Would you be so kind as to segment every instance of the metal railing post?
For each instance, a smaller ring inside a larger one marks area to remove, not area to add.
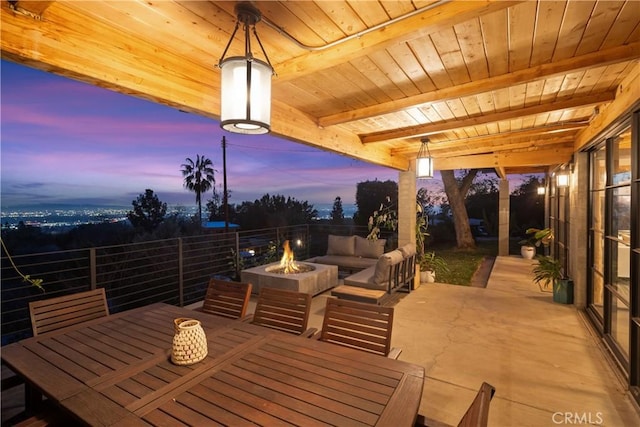
[[[233,234],[235,234],[235,258],[234,262],[235,268],[235,273],[236,277],[240,277],[240,258],[241,254],[240,253],[239,232],[237,231]]]
[[[184,306],[184,272],[183,247],[183,243],[182,238],[178,238],[178,264],[179,286],[179,306],[182,307]]]
[[[310,228],[308,224],[305,224],[305,231],[306,253],[306,257],[304,258],[310,258],[310,244],[311,246],[310,237]]]
[[[96,262],[96,252],[95,248],[90,248],[89,251],[89,257],[90,279],[90,284],[91,290],[95,290],[97,287],[97,274],[96,269],[97,271]]]

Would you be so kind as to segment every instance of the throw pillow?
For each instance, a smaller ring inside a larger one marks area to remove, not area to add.
[[[367,258],[379,258],[384,252],[384,248],[386,241],[385,239],[370,240],[359,236],[355,236],[355,255],[360,257]]]
[[[328,235],[328,244],[327,255],[342,255],[353,256],[355,253],[355,236],[344,236]]]
[[[375,271],[374,275],[373,280],[375,284],[380,284],[388,282],[389,274],[389,268],[394,265],[402,262],[403,256],[401,252],[396,249],[396,250],[383,254],[378,260]]]

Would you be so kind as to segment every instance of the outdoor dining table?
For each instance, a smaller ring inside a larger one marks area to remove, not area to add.
[[[88,425],[180,425],[353,426],[412,426],[418,411],[423,388],[424,367],[316,340],[283,333],[237,320],[226,319],[162,303],[158,303],[94,320],[2,347],[2,360],[13,370],[42,392],[57,405]],[[208,354],[204,360],[191,365],[181,366],[170,362],[175,318],[192,318],[200,320],[207,338]]]

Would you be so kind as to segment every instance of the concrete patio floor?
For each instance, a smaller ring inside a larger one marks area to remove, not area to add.
[[[551,294],[542,292],[532,281],[531,268],[532,261],[514,257],[497,257],[486,288],[436,284],[422,285],[396,303],[392,345],[403,349],[400,359],[425,366],[426,376],[420,410],[425,416],[456,425],[484,380],[496,388],[489,415],[489,425],[497,427],[575,425],[640,426],[640,415],[626,391],[625,386],[605,358],[598,337],[592,333],[581,313],[573,307],[553,303]],[[2,426],[7,418],[21,410],[22,396],[19,388],[2,397]],[[328,291],[314,298],[309,327],[321,328],[326,298],[331,296]],[[247,312],[254,312],[255,295]]]
[[[430,418],[456,425],[475,395],[482,382],[486,381],[496,388],[489,415],[489,426],[550,426],[566,424],[586,424],[610,426],[640,426],[640,415],[627,393],[625,386],[605,358],[597,336],[592,333],[581,313],[573,307],[553,303],[551,293],[542,292],[532,280],[531,261],[515,256],[497,258],[486,288],[433,284],[423,285],[400,300],[395,307],[392,345],[403,349],[400,359],[425,366],[426,377],[420,412]],[[320,328],[325,302],[330,292],[314,297],[310,326]]]

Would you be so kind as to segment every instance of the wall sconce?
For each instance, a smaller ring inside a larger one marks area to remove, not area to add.
[[[221,127],[230,132],[246,134],[264,134],[270,132],[271,80],[274,70],[258,37],[255,24],[261,20],[261,12],[249,3],[238,3],[235,8],[237,16],[236,26],[219,62],[219,67],[221,71]],[[243,24],[245,35],[245,55],[241,57],[237,56],[224,58],[241,23]],[[251,52],[250,34],[249,29],[252,25],[254,35],[265,57],[266,62],[254,58]]]
[[[424,138],[421,140],[422,144],[417,156],[416,163],[416,175],[418,179],[426,179],[433,178],[434,168],[433,159],[430,154],[428,147],[429,138]]]
[[[558,188],[564,188],[569,187],[569,175],[566,171],[562,171],[556,174],[556,183]]]
[[[546,190],[545,186],[541,185],[537,187],[537,194],[540,195],[545,195],[546,191]]]

